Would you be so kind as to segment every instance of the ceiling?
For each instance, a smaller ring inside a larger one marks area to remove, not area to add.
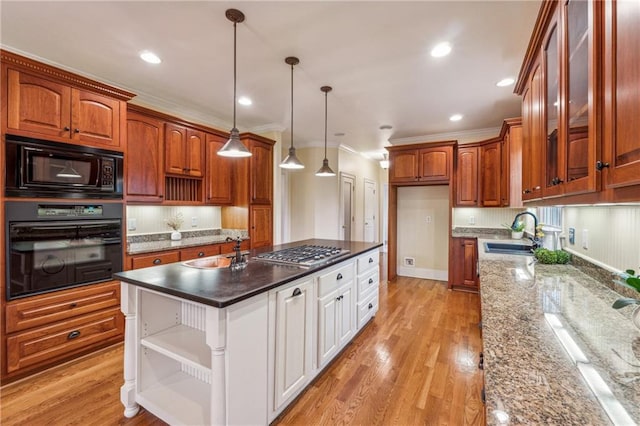
[[[328,144],[343,144],[363,153],[380,153],[387,144],[416,140],[429,135],[499,127],[503,119],[520,115],[520,100],[513,92],[513,86],[497,87],[496,82],[507,76],[517,77],[541,1],[307,1],[283,2],[263,1],[241,2],[200,1],[69,1],[1,1],[1,47],[137,93],[133,102],[226,130],[231,129],[233,96],[233,25],[225,16],[225,10],[232,7],[242,11],[247,19],[237,27],[238,96],[248,96],[254,101],[252,106],[237,105],[237,127],[242,131],[284,130],[283,142],[289,144],[291,104],[291,69],[283,60],[288,56],[297,56],[301,63],[294,68],[294,145],[315,146],[324,142],[324,95],[319,88],[325,84],[334,87],[328,96]],[[452,54],[442,58],[431,57],[430,50],[442,40],[452,44]],[[147,48],[162,58],[160,65],[146,64],[137,55]],[[457,112],[465,117],[454,123],[448,118]],[[392,130],[379,130],[382,125],[394,126]]]

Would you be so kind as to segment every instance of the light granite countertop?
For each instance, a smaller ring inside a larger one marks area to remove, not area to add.
[[[577,425],[634,424],[640,420],[640,330],[633,325],[631,318],[633,307],[614,310],[611,305],[620,295],[573,266],[536,264],[531,256],[489,254],[484,252],[484,239],[495,240],[495,236],[478,235],[486,407],[487,425],[536,425],[540,424]],[[575,343],[582,353],[577,353],[575,362],[564,348],[557,335]],[[600,399],[592,391],[586,377],[600,393]],[[606,410],[599,400],[608,401],[611,408]]]
[[[127,254],[131,255],[156,252],[172,250],[184,248],[223,243],[229,235],[205,235],[207,236],[190,237],[175,241],[168,239],[151,241],[133,242],[127,243]]]

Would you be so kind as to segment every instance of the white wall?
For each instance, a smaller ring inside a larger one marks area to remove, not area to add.
[[[602,206],[564,207],[563,232],[565,239],[565,249],[586,258],[608,269],[623,270],[630,268],[640,271],[640,206]],[[570,246],[568,236],[570,227],[575,228],[575,244]],[[587,231],[587,249],[583,248],[583,230]]]
[[[192,231],[214,229],[221,229],[221,208],[213,206],[148,206],[130,205],[126,207],[127,221],[129,226],[132,219],[135,219],[136,225],[136,229],[127,231],[127,236],[156,233],[164,233],[173,231],[166,224],[166,220],[180,212],[183,216],[184,222],[180,230],[183,231]],[[197,226],[192,226],[192,218],[196,218]]]
[[[419,187],[401,187],[397,189],[397,267],[398,275],[447,281],[448,276],[448,238],[450,226],[449,219],[449,186],[421,186]],[[411,257],[415,259],[414,267],[405,265],[404,257]],[[428,217],[432,218],[430,222],[426,221]]]

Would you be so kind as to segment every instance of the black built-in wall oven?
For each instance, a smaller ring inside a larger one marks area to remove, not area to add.
[[[122,271],[122,203],[64,203],[9,201],[5,203],[6,261],[6,296],[7,300],[88,284],[111,280],[113,273]]]

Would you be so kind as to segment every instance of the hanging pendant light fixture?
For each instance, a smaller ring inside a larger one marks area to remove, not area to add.
[[[239,132],[236,126],[236,104],[237,102],[236,93],[236,29],[237,23],[242,23],[245,19],[244,13],[236,9],[228,9],[226,12],[226,18],[233,22],[234,34],[233,78],[233,127],[230,132],[230,138],[225,144],[217,153],[218,155],[228,157],[246,157],[251,156],[251,153],[242,143],[239,136]]]
[[[327,93],[333,89],[329,86],[322,86],[320,90],[325,93],[325,120],[324,143],[324,157],[322,167],[316,172],[316,176],[326,177],[335,176],[335,172],[330,168],[327,156]]]
[[[381,168],[384,169],[388,169],[390,165],[390,162],[386,153],[384,153],[383,156],[383,161],[382,159],[379,163]]]
[[[293,67],[299,63],[299,59],[295,57],[287,57],[284,62],[291,66],[291,122],[290,126],[291,130],[291,137],[290,135],[291,143],[287,156],[280,165],[281,168],[290,169],[302,169],[305,167],[300,160],[296,157],[295,149],[293,143]]]

